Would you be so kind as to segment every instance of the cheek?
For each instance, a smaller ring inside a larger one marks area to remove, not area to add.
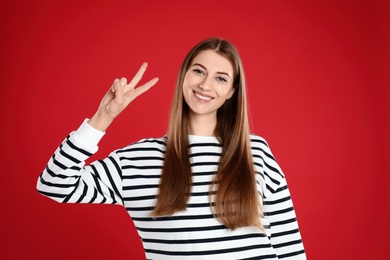
[[[183,94],[184,96],[188,94],[188,92],[192,91],[191,90],[189,82],[185,80],[183,83],[182,88]]]
[[[188,73],[184,79],[183,86],[185,85],[187,87],[191,86],[196,83],[196,79],[193,75],[189,74]]]
[[[187,73],[186,76],[185,76],[183,81],[183,85],[182,87],[184,92],[190,85],[191,78]]]
[[[191,90],[189,82],[185,79],[183,82],[182,89],[183,96],[187,103],[189,95],[192,93],[192,88]]]
[[[227,89],[227,86],[222,86],[217,90],[218,96],[225,98],[226,98],[231,94],[232,88],[233,87],[228,87]]]

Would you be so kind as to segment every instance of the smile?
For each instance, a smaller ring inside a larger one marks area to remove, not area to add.
[[[204,101],[208,101],[212,100],[212,97],[204,96],[196,92],[195,91],[195,96],[199,99]]]

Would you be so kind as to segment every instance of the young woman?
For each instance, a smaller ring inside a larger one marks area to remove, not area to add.
[[[233,45],[226,40],[211,38],[197,44],[187,55],[180,69],[171,114],[168,133],[165,137],[145,139],[113,152],[108,157],[85,166],[85,160],[98,150],[97,145],[107,128],[129,103],[157,83],[158,78],[154,78],[142,86],[136,87],[148,65],[144,63],[129,84],[125,78],[116,79],[93,117],[85,120],[81,126],[67,137],[51,158],[47,166],[39,178],[37,188],[40,193],[62,203],[97,203],[118,204],[124,206],[134,222],[143,243],[147,259],[306,259],[294,210],[284,175],[274,158],[265,140],[258,136],[250,133],[248,122],[245,79],[240,57]]]

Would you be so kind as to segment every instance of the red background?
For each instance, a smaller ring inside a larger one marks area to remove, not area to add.
[[[2,105],[1,150],[2,169],[1,196],[1,259],[144,259],[143,249],[130,218],[122,207],[102,205],[61,205],[38,194],[35,188],[37,178],[55,149],[67,134],[78,127],[84,118],[92,116],[105,92],[116,77],[132,77],[143,61],[150,62],[145,78],[160,76],[159,84],[134,102],[109,129],[93,159],[105,157],[109,152],[145,137],[159,137],[166,133],[169,110],[178,69],[185,54],[197,42],[211,36],[221,36],[233,42],[241,54],[246,71],[253,131],[267,139],[288,180],[309,259],[384,259],[388,253],[389,219],[389,93],[388,89],[389,51],[388,23],[389,1],[198,1],[2,1],[0,5]]]

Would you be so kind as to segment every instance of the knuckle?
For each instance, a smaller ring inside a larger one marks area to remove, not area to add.
[[[120,84],[122,87],[126,85],[127,83],[127,79],[123,77],[122,77],[120,81]]]

